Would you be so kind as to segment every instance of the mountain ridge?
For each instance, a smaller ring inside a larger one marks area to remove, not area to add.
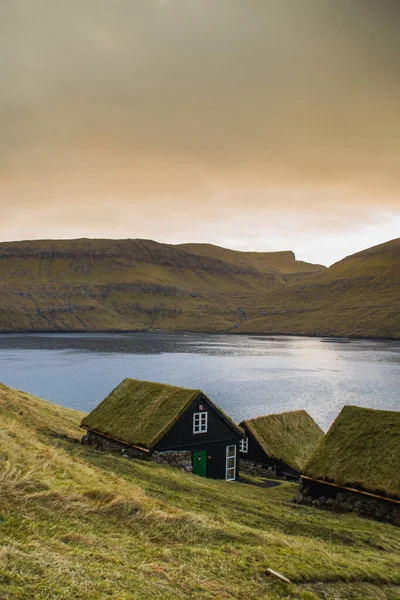
[[[177,260],[185,258],[191,267],[189,257],[198,262],[197,266],[205,267],[208,260],[213,264],[220,262],[227,262],[236,266],[245,266],[253,271],[256,265],[261,268],[273,271],[277,268],[283,272],[317,272],[326,268],[322,265],[315,265],[301,261],[296,261],[293,251],[269,252],[244,252],[227,249],[209,244],[167,244],[145,239],[136,239],[114,240],[85,238],[66,240],[28,240],[17,242],[0,242],[0,257],[8,258],[17,257],[46,258],[59,257],[76,258],[78,253],[83,257],[93,257],[97,258],[114,257],[119,258],[128,257],[141,262],[157,262],[161,264],[168,260]],[[283,271],[277,265],[282,261],[293,267]],[[211,251],[206,251],[207,246]],[[254,265],[250,265],[253,259]]]
[[[309,335],[333,335],[355,337],[400,338],[400,239],[396,239],[348,256],[328,268],[296,260],[292,251],[266,253],[234,251],[209,244],[164,244],[150,240],[101,240],[82,238],[77,240],[32,240],[0,243],[0,331],[134,331],[138,330],[193,331]]]
[[[276,293],[267,294],[261,301],[260,312],[253,315],[251,322],[246,327],[247,332],[294,333],[304,335],[325,335],[353,337],[389,338],[400,339],[400,237],[387,242],[346,257],[315,277],[309,280],[307,286],[295,285],[289,287],[284,296],[277,297]],[[281,301],[280,312],[274,314],[274,307]]]

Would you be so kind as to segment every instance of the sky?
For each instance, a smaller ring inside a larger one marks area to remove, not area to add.
[[[90,237],[117,238],[147,238],[170,243],[207,242],[241,250],[294,250],[296,258],[328,265],[356,251],[400,236],[400,0],[67,0],[4,0],[0,7],[0,241],[24,239]]]

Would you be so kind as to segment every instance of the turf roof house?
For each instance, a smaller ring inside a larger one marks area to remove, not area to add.
[[[287,412],[259,417],[241,422],[240,426],[245,432],[245,437],[241,440],[239,456],[242,470],[250,470],[254,467],[261,466],[261,470],[265,468],[273,469],[279,477],[290,479],[298,479],[301,470],[324,435],[323,431],[305,410]]]
[[[301,478],[302,482],[297,501],[319,505],[325,505],[344,510],[349,510],[400,523],[400,412],[370,409],[353,406],[344,406],[323,440],[306,464]]]
[[[87,430],[82,442],[105,448],[115,449],[140,458],[151,458],[160,462],[168,462],[201,476],[219,479],[236,480],[238,472],[238,445],[243,433],[239,427],[232,421],[201,391],[157,383],[126,379],[88,415],[83,419],[81,426]]]

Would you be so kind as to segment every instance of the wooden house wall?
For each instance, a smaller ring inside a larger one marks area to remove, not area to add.
[[[185,412],[157,444],[153,450],[161,451],[185,449],[195,452],[207,450],[207,477],[225,479],[226,459],[226,447],[230,445],[236,445],[236,479],[238,474],[239,452],[239,442],[241,437],[220,415],[202,394],[199,395]],[[208,412],[207,432],[193,434],[193,413],[204,411]]]
[[[203,449],[207,451],[207,477],[215,479],[225,479],[226,475],[226,447],[232,445],[236,445],[236,466],[235,479],[238,479],[239,469],[239,461],[238,444],[237,440],[231,440],[222,442],[220,441],[216,443],[210,442],[200,448],[196,448],[196,451]]]

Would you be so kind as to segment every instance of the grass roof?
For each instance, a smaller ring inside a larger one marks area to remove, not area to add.
[[[150,450],[165,434],[202,391],[158,383],[135,380],[127,378],[120,383],[93,411],[82,420],[82,427],[95,431],[130,445]],[[240,435],[244,432],[217,407],[213,405],[216,410]]]
[[[400,412],[370,409],[353,406],[345,406],[340,413],[323,440],[305,467],[304,474],[315,479],[329,481],[341,486],[350,487],[390,497],[400,498]]]
[[[262,416],[242,422],[241,426],[247,428],[268,456],[274,459],[279,460],[299,471],[301,470],[324,435],[323,431],[305,410],[287,412]]]
[[[82,426],[128,444],[148,449],[154,446],[177,420],[200,392],[199,390],[188,389],[159,383],[135,380],[127,378],[120,383],[93,411],[82,420]]]

